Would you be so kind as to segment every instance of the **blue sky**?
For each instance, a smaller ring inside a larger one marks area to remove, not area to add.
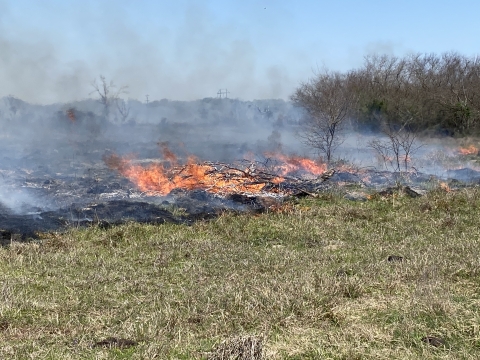
[[[480,0],[461,0],[345,1],[283,0],[173,0],[156,1],[90,0],[85,1],[59,0],[0,0],[0,96],[13,95],[28,101],[38,103],[68,102],[90,97],[92,79],[102,74],[117,84],[130,86],[128,97],[144,100],[147,93],[151,99],[189,100],[215,96],[219,88],[227,88],[232,97],[247,100],[267,98],[288,98],[298,84],[312,76],[314,70],[324,66],[332,70],[346,71],[361,66],[365,55],[376,53],[403,56],[409,53],[441,53],[453,50],[467,56],[480,55]]]

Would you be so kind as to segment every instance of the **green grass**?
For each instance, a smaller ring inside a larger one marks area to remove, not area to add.
[[[351,202],[331,193],[286,204],[283,209],[265,214],[225,215],[208,222],[200,222],[190,226],[129,224],[105,230],[94,228],[73,230],[65,234],[46,234],[40,242],[14,243],[0,250],[0,359],[200,359],[225,339],[242,335],[263,336],[265,359],[480,359],[480,190],[472,188],[455,192],[432,191],[424,197],[413,199],[398,194],[386,199],[376,197],[366,202]],[[136,340],[139,346],[126,349],[106,349],[91,346],[96,342],[112,336]],[[422,337],[431,335],[445,339],[445,347],[436,348],[421,341]],[[388,262],[388,255],[401,255],[406,261]]]

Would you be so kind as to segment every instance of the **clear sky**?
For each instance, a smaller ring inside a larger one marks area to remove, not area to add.
[[[466,56],[480,55],[480,0],[382,0],[328,0],[130,0],[0,0],[0,96],[13,95],[29,102],[40,103],[67,102],[91,97],[91,82],[101,74],[116,84],[129,86],[129,97],[144,101],[146,93],[153,99],[189,100],[215,96],[219,88],[228,89],[231,97],[246,100],[270,98],[288,98],[298,84],[312,76],[315,69],[326,67],[332,70],[346,71],[361,66],[365,55],[376,53],[403,56],[409,53],[440,53],[454,51]]]

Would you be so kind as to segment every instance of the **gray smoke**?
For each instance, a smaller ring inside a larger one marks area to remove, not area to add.
[[[92,80],[101,74],[118,85],[129,87],[129,97],[144,100],[147,93],[151,99],[172,99],[191,100],[213,96],[221,88],[230,90],[231,97],[245,99],[288,98],[300,79],[306,77],[310,67],[306,64],[304,74],[293,76],[282,63],[288,61],[272,57],[270,64],[259,63],[259,49],[254,46],[247,35],[241,33],[233,26],[217,25],[211,11],[197,4],[188,7],[182,21],[175,30],[159,25],[154,33],[144,34],[141,26],[133,27],[125,22],[126,15],[121,6],[110,9],[103,17],[96,14],[96,10],[87,5],[76,14],[66,13],[65,17],[71,16],[71,24],[67,24],[69,32],[82,32],[89,38],[90,44],[78,42],[72,34],[57,34],[55,40],[39,30],[13,29],[2,25],[2,20],[9,16],[8,4],[4,3],[0,23],[0,97],[11,95],[32,103],[59,103],[80,100],[90,97]],[[291,54],[284,54],[286,60]]]

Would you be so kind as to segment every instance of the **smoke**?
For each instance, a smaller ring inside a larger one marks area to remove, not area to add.
[[[240,159],[248,150],[258,154],[270,150],[280,150],[301,155],[315,155],[311,149],[306,149],[294,135],[301,115],[290,103],[272,98],[287,99],[299,81],[307,78],[311,68],[306,62],[306,57],[294,52],[285,54],[268,32],[258,33],[236,29],[236,21],[219,22],[216,10],[201,2],[189,1],[187,6],[180,6],[182,16],[176,16],[178,23],[173,24],[168,12],[157,13],[147,28],[140,19],[130,16],[126,0],[108,3],[89,1],[76,5],[70,2],[42,1],[40,5],[32,4],[28,15],[0,0],[0,170],[14,172],[12,179],[0,182],[0,201],[15,212],[23,212],[41,203],[32,191],[21,187],[20,173],[37,184],[60,178],[67,182],[75,182],[83,177],[88,182],[101,163],[102,155],[110,151],[122,154],[135,153],[141,159],[158,158],[160,154],[157,143],[166,141],[179,155],[196,154],[201,160],[226,161]],[[121,122],[113,108],[108,119],[103,116],[101,103],[84,99],[95,97],[91,82],[101,74],[118,86],[128,86],[129,115]],[[375,165],[371,150],[366,147],[369,136],[348,134],[337,156],[364,166]],[[371,43],[359,52],[395,52],[398,43]],[[229,99],[214,99],[219,89],[228,89],[229,98],[265,99],[261,101],[240,101]],[[262,7],[253,20],[284,28],[285,24],[266,19]],[[299,74],[287,66],[288,62],[304,69],[305,73]],[[175,8],[177,2],[164,2],[171,4],[162,9]],[[55,26],[49,27],[47,22],[55,18]],[[139,2],[148,12],[150,5]],[[150,104],[143,102],[148,93]],[[159,99],[178,99],[183,101],[168,101]],[[71,108],[74,117],[67,116]],[[35,19],[31,13],[39,13]]]
[[[29,193],[26,189],[15,186],[9,185],[0,178],[0,215],[2,211],[18,214],[32,213],[40,208],[44,209],[48,209],[50,205],[46,202],[42,201],[33,194]]]
[[[0,97],[11,95],[31,103],[59,103],[75,101],[90,97],[92,80],[101,74],[119,86],[129,86],[129,97],[144,100],[147,93],[151,99],[168,99],[191,100],[214,96],[219,88],[228,89],[231,97],[244,99],[287,98],[297,84],[280,59],[274,58],[262,63],[258,59],[265,56],[264,51],[252,38],[255,34],[243,34],[232,24],[217,22],[213,9],[193,2],[183,8],[179,23],[163,25],[161,20],[168,14],[159,14],[159,25],[144,28],[141,23],[136,23],[127,15],[128,9],[121,1],[118,6],[97,5],[87,2],[81,6],[60,5],[60,10],[47,1],[45,11],[33,5],[30,12],[43,11],[52,18],[55,14],[61,15],[62,20],[55,20],[56,27],[63,26],[63,32],[48,27],[44,18],[45,29],[28,25],[21,15],[8,8],[6,2],[0,5],[3,10],[0,20]]]

